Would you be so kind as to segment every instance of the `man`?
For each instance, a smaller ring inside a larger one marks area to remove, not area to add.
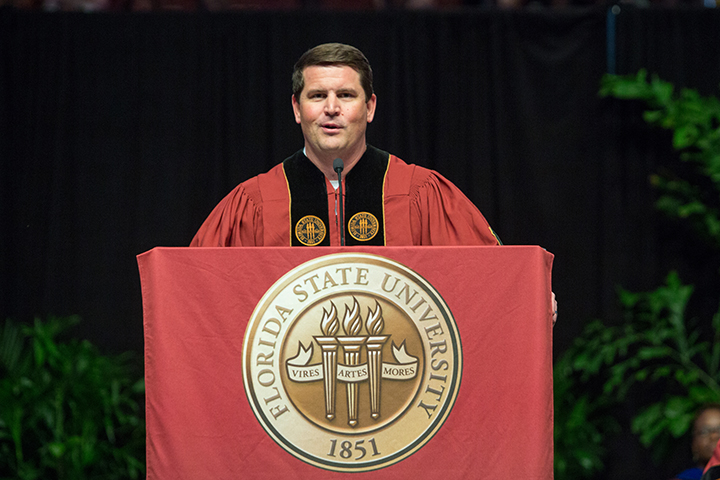
[[[716,480],[720,479],[720,418],[716,417],[714,423],[706,426],[704,431],[706,438],[706,444],[709,446],[713,445],[713,441],[715,446],[711,456],[705,467],[702,480]],[[720,408],[720,405],[716,407]]]
[[[217,205],[195,235],[190,246],[340,246],[342,235],[345,245],[498,245],[502,244],[481,213],[457,187],[436,172],[419,166],[407,164],[395,156],[366,144],[366,127],[374,118],[377,100],[372,87],[372,70],[366,57],[356,47],[335,43],[318,45],[304,53],[295,65],[292,77],[292,105],[296,122],[301,126],[305,147],[269,171],[240,184]],[[339,225],[339,196],[335,159],[343,160],[344,225]],[[557,318],[557,301],[552,293],[553,325]]]
[[[422,167],[407,164],[395,156],[366,144],[366,128],[375,116],[376,100],[372,85],[372,70],[365,56],[355,47],[335,43],[319,45],[303,54],[294,67],[292,104],[295,120],[302,128],[305,147],[268,172],[243,182],[218,204],[193,238],[191,246],[291,246],[341,245],[341,235],[347,245],[499,245],[499,241],[478,209],[454,185],[437,173]],[[337,208],[340,198],[334,162],[340,158],[344,164],[343,173],[344,226],[339,223],[340,212]]]
[[[720,438],[720,404],[708,404],[699,409],[692,424],[692,438],[691,449],[693,461],[695,466],[684,471],[677,475],[673,480],[700,480],[703,474],[703,470],[711,458],[714,450]]]

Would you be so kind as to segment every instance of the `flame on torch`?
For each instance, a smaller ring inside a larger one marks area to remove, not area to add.
[[[335,305],[331,301],[331,307],[329,312],[323,308],[323,315],[321,323],[321,330],[324,336],[335,336],[339,329],[339,322],[337,318],[337,311]]]
[[[343,328],[346,334],[350,336],[356,336],[359,334],[362,327],[362,320],[360,317],[359,310],[360,308],[357,300],[353,295],[353,306],[351,310],[346,306],[345,316],[343,322]]]
[[[376,299],[376,305],[374,313],[368,306],[368,316],[366,322],[366,327],[369,335],[373,335],[376,336],[381,334],[384,329],[384,320],[382,314],[382,310],[379,304]]]

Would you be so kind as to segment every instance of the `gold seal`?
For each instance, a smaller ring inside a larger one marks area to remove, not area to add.
[[[295,226],[295,235],[301,243],[307,246],[314,246],[320,244],[323,240],[326,234],[326,227],[320,218],[312,215],[308,215],[300,219]]]
[[[351,217],[348,223],[348,231],[352,237],[359,241],[369,241],[377,234],[379,223],[377,218],[373,214],[366,212],[359,212]]]
[[[259,302],[248,324],[243,345],[243,380],[248,400],[257,419],[267,433],[290,454],[314,466],[341,472],[371,471],[399,462],[421,449],[443,425],[457,398],[462,369],[461,344],[456,324],[449,309],[435,289],[415,272],[396,262],[380,256],[358,253],[343,253],[319,257],[291,270],[270,288]]]

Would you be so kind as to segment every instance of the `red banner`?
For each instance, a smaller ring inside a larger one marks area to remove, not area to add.
[[[331,478],[347,475],[321,463],[317,467],[276,440],[278,433],[257,419],[256,413],[264,401],[247,397],[243,374],[243,351],[248,321],[279,279],[306,262],[331,254],[348,253],[346,248],[157,248],[138,257],[144,307],[148,479]],[[551,277],[552,255],[538,247],[508,246],[500,247],[383,247],[351,249],[394,260],[431,285],[454,317],[461,342],[462,369],[453,406],[431,435],[393,463],[354,476],[380,478],[501,478],[548,479],[553,477],[553,438]],[[378,363],[383,370],[378,381],[401,382],[421,375],[411,343],[406,351],[397,346]],[[288,381],[321,387],[328,375],[319,364],[304,357],[304,345],[289,362]],[[379,449],[373,438],[319,445],[320,451],[334,457],[369,458]],[[357,382],[368,382],[364,359],[350,364],[342,359],[332,377],[357,376]],[[342,282],[327,278],[305,283],[317,291]]]

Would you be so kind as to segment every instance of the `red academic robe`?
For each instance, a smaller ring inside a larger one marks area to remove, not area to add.
[[[719,441],[710,460],[706,466],[701,480],[715,480],[720,479],[720,443]]]
[[[369,150],[386,154],[387,163],[382,186],[382,205],[384,221],[384,244],[392,246],[421,245],[498,245],[499,241],[481,213],[457,187],[436,172],[416,165],[410,165],[396,157],[368,146]],[[218,204],[205,221],[191,242],[191,246],[291,246],[293,230],[290,218],[290,189],[283,164],[279,164],[268,172],[252,178],[236,187]],[[340,231],[336,208],[339,195],[329,180],[325,179],[329,224],[327,228],[331,246],[340,246]]]

